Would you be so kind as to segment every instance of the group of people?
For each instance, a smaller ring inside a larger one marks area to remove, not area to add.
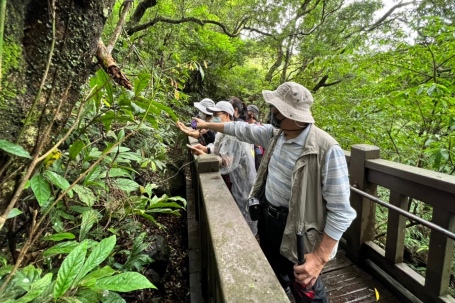
[[[335,255],[339,241],[343,233],[350,225],[356,214],[349,202],[350,189],[347,166],[344,153],[337,141],[327,133],[316,126],[310,108],[313,102],[313,97],[309,90],[296,82],[284,82],[275,91],[264,90],[262,94],[264,99],[270,106],[270,124],[256,123],[259,110],[255,105],[248,106],[245,122],[238,121],[242,108],[234,98],[229,101],[220,101],[215,104],[206,103],[205,110],[195,105],[203,114],[211,115],[211,119],[200,115],[196,119],[196,130],[190,130],[181,122],[176,123],[180,129],[189,135],[201,136],[210,131],[216,132],[215,139],[212,143],[195,145],[192,151],[197,155],[212,153],[219,157],[221,174],[229,175],[232,194],[241,211],[254,234],[258,233],[261,248],[285,291],[288,295],[292,294],[297,302],[328,302],[324,286],[320,274],[325,264]],[[257,221],[251,220],[247,201],[258,201],[260,215]],[[302,234],[304,241],[304,263],[298,261],[303,257],[297,255],[297,240]],[[262,150],[260,165],[256,172],[254,158],[256,146]]]
[[[195,130],[178,121],[177,126],[188,135],[198,139],[199,143],[193,147],[193,153],[197,155],[208,154],[213,154],[218,156],[220,163],[220,173],[250,228],[255,236],[258,232],[257,227],[257,221],[252,221],[247,209],[248,197],[256,177],[256,172],[254,150],[254,145],[240,141],[234,136],[226,135],[221,132],[216,133],[210,129],[200,129]],[[227,101],[220,101],[215,104],[211,99],[204,99],[199,102],[195,102],[194,105],[199,111],[197,115],[200,120],[206,122],[223,123],[236,121],[245,123],[243,114],[245,105],[238,97],[232,97]],[[208,133],[213,140],[207,140]]]

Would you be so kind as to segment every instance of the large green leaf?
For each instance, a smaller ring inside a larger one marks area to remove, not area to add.
[[[47,236],[43,237],[43,240],[50,241],[56,241],[56,242],[69,239],[75,239],[75,235],[71,233],[68,232],[65,232],[61,233],[54,234]]]
[[[44,251],[43,254],[46,257],[59,254],[67,254],[74,250],[73,249],[79,245],[78,242],[74,241],[67,241],[69,242],[65,242],[59,243]],[[88,248],[90,248],[96,245],[97,243],[98,242],[92,240],[86,239],[88,240],[83,241],[88,243]]]
[[[84,147],[85,145],[83,141],[81,140],[76,140],[70,147],[69,152],[69,156],[70,160],[72,160],[76,159],[77,156]]]
[[[103,295],[101,299],[101,302],[104,303],[126,303],[126,301],[118,294],[114,292],[108,292],[106,296]]]
[[[99,279],[96,284],[92,286],[92,289],[99,290],[110,290],[118,292],[129,292],[135,290],[147,288],[156,288],[147,278],[140,274],[136,272],[126,272],[113,276]]]
[[[50,182],[59,188],[63,190],[65,190],[69,188],[70,186],[69,182],[62,176],[52,171],[46,171],[44,175]],[[73,193],[71,189],[69,192],[68,190],[68,195],[71,199],[73,197]]]
[[[98,245],[96,245],[85,262],[81,270],[76,279],[76,283],[84,278],[88,273],[102,262],[109,256],[113,249],[116,243],[116,236],[112,235],[111,237],[103,239]]]
[[[102,173],[102,170],[100,166],[97,166],[94,168],[89,172],[84,180],[84,185],[86,185],[91,182],[94,182],[101,177]],[[101,156],[101,151],[100,154]],[[97,156],[96,158],[98,158]]]
[[[146,72],[142,72],[144,73],[140,73],[137,78],[134,82],[134,94],[135,96],[139,96],[142,91],[147,87],[151,77],[150,73]]]
[[[79,237],[79,241],[83,241],[88,233],[92,227],[98,220],[100,216],[100,215],[96,210],[92,209],[91,209],[83,213],[82,214],[82,220],[81,224]]]
[[[22,147],[21,146],[11,142],[1,139],[0,140],[0,149],[17,156],[27,158],[31,158],[30,154]]]
[[[112,178],[121,177],[128,177],[130,176],[130,172],[126,169],[122,168],[110,168],[107,173],[108,177]],[[104,178],[107,176],[103,174],[102,178]]]
[[[25,295],[16,301],[14,302],[17,303],[26,303],[31,301],[36,298],[43,293],[46,288],[51,284],[52,280],[52,273],[48,273],[42,278],[32,283],[26,295]]]
[[[106,277],[111,276],[117,272],[109,266],[105,266],[102,268],[100,268],[91,272],[84,277],[83,277],[78,286],[90,287],[91,286],[95,284],[98,279]]]
[[[113,184],[119,189],[124,191],[129,192],[139,189],[139,184],[136,182],[132,180],[123,178],[113,179]]]
[[[70,289],[72,284],[80,271],[85,259],[85,257],[87,250],[87,242],[84,241],[77,246],[65,259],[62,263],[60,268],[58,272],[53,294],[55,300],[61,297]]]
[[[40,175],[36,175],[30,180],[30,184],[33,192],[40,206],[41,206],[45,205],[48,201],[51,195],[50,186],[48,182]]]
[[[99,300],[99,292],[89,289],[84,288],[80,288],[75,295],[75,297],[83,303],[91,303],[98,302]]]
[[[73,187],[73,189],[77,194],[78,195],[80,200],[88,206],[91,207],[93,206],[96,200],[96,197],[90,188],[77,184]]]

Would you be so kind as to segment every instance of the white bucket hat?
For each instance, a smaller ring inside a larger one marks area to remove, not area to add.
[[[232,116],[234,113],[234,109],[231,103],[230,103],[226,101],[218,101],[215,106],[209,107],[206,110],[212,113],[217,112],[225,112]]]
[[[208,98],[204,98],[199,102],[194,102],[194,106],[202,112],[208,115],[212,115],[212,113],[207,111],[206,107],[211,107],[215,105],[215,102],[212,100]]]
[[[310,108],[313,102],[313,98],[311,92],[303,86],[294,82],[285,82],[278,87],[275,91],[266,90],[262,91],[263,96],[266,102],[276,107],[283,116],[292,120],[305,123],[315,123],[314,119],[311,113]]]

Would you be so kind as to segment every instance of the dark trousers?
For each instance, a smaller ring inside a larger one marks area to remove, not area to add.
[[[325,290],[325,286],[319,276],[312,289],[315,295],[313,299],[303,294],[304,290],[302,286],[295,282],[293,266],[294,268],[294,264],[286,258],[280,254],[280,246],[285,227],[286,220],[279,220],[269,215],[268,211],[268,207],[264,206],[262,218],[258,222],[258,231],[261,249],[264,253],[282,286],[285,290],[290,287],[297,303],[326,303],[328,302]]]

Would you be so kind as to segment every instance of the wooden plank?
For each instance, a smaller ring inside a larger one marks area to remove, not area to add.
[[[355,266],[350,266],[350,267],[331,272],[322,276],[322,280],[323,280],[325,284],[327,289],[330,290],[334,289],[348,285],[357,283],[359,281],[363,281],[370,280],[373,278],[363,271],[359,269]]]
[[[340,302],[376,302],[376,297],[374,289],[376,288],[379,293],[380,298],[386,299],[393,296],[382,284],[377,281],[373,279],[365,280],[360,279],[355,283],[341,287],[332,291],[328,291],[330,302],[335,303]]]
[[[342,294],[338,293],[329,293],[329,301],[332,303],[351,303],[358,302],[367,303],[374,302],[376,301],[374,291],[370,289],[364,288],[356,288],[351,291]]]
[[[325,265],[323,269],[322,274],[335,270],[352,265],[352,262],[345,256],[343,252],[338,252],[335,257],[335,258],[330,261]]]

